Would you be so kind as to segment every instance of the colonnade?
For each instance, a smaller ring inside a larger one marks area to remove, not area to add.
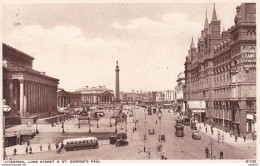
[[[102,103],[112,103],[112,99],[113,99],[111,95],[82,95],[82,99],[83,103],[95,103],[93,104]]]
[[[57,102],[59,107],[64,107],[68,106],[69,103],[70,105],[70,97],[66,96],[58,96],[57,98]]]
[[[21,116],[25,116],[33,114],[47,113],[55,109],[56,111],[56,105],[57,105],[56,101],[57,91],[57,85],[52,85],[40,82],[24,79],[8,79],[7,81],[8,93],[8,104],[11,106],[13,115],[15,113],[21,114],[19,115]],[[16,111],[19,110],[19,113],[14,111]]]

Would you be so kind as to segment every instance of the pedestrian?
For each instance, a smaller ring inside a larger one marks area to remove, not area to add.
[[[56,149],[58,149],[59,145],[59,143],[56,143]]]
[[[206,146],[205,151],[206,158],[208,158],[209,151],[207,147]]]
[[[27,145],[25,151],[27,155],[28,153],[28,147]]]
[[[220,158],[218,159],[223,159],[223,151],[220,151]]]
[[[40,144],[40,151],[42,151],[42,144]]]
[[[15,149],[14,147],[14,155],[16,155],[17,151],[16,147]]]
[[[52,144],[48,143],[48,151],[52,150],[51,149],[51,145]]]
[[[60,148],[61,149],[65,148],[64,147],[64,145],[62,141]]]
[[[32,153],[32,147],[30,145],[29,152],[31,155]]]
[[[163,161],[164,157],[164,150],[162,153],[161,159],[162,158]]]
[[[205,130],[207,134],[207,126],[205,129]]]
[[[30,140],[27,140],[27,146],[30,146]]]
[[[246,136],[242,137],[244,138],[244,142],[246,142]]]
[[[235,136],[235,142],[237,142],[237,136]]]
[[[148,155],[149,160],[150,158],[151,150],[149,148]]]

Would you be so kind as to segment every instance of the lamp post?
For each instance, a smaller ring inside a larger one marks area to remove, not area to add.
[[[137,128],[136,130],[136,112],[135,107],[134,105],[134,109],[135,119],[134,117],[135,121],[135,128],[134,128],[136,132]]]
[[[146,150],[146,113],[145,115],[145,126],[144,139],[144,153]]]
[[[89,133],[91,133],[91,128],[90,127],[91,123],[90,125],[90,119],[88,119],[89,125]]]
[[[202,101],[200,101],[200,124],[199,129],[201,129],[201,117],[202,105]]]
[[[9,112],[11,109],[11,107],[7,105],[6,106],[6,101],[7,100],[3,99],[3,104],[2,108],[3,112],[3,152],[4,150],[3,155],[3,159],[4,161],[6,156],[5,147],[5,113]]]
[[[211,154],[210,155],[212,160],[212,147],[214,144],[213,140],[211,138],[210,142],[211,150]]]
[[[223,109],[223,125],[222,138],[222,144],[224,141],[224,113],[225,103],[224,102],[222,103]]]
[[[159,139],[160,137],[159,141],[160,139],[160,143],[159,146],[161,147],[160,151],[161,149],[161,159],[162,157],[162,151],[161,140],[161,122],[162,112],[160,108],[159,109],[157,113],[157,117],[159,118],[160,124],[160,132]]]

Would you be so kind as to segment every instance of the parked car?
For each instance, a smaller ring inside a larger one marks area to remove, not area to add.
[[[192,139],[196,140],[200,140],[201,138],[201,137],[198,132],[193,132],[192,135]]]
[[[125,141],[124,139],[120,139],[116,141],[116,147],[120,146],[124,146],[128,145],[128,141]]]

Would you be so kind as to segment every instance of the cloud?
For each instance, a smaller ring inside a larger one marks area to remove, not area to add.
[[[109,88],[114,89],[115,85],[115,62],[119,59],[120,73],[120,84],[121,90],[129,91],[133,89],[138,90],[157,90],[174,89],[176,83],[177,75],[184,70],[184,63],[188,50],[192,35],[196,35],[201,30],[202,26],[196,22],[189,21],[186,15],[173,13],[166,15],[162,15],[158,20],[142,17],[131,20],[126,24],[121,24],[117,22],[110,24],[107,28],[114,30],[115,34],[111,34],[109,39],[104,36],[98,36],[91,38],[89,34],[79,27],[75,26],[65,25],[56,26],[51,28],[44,28],[40,25],[19,26],[13,31],[3,36],[4,42],[18,49],[35,57],[34,64],[34,69],[41,71],[45,71],[47,75],[60,79],[60,83],[59,87],[72,91],[86,85],[93,86],[104,85]]]
[[[5,35],[3,41],[11,46],[20,50],[34,57],[35,57],[33,68],[39,71],[45,71],[47,75],[60,79],[60,83],[59,87],[62,87],[68,90],[74,90],[79,88],[88,84],[91,86],[96,86],[107,83],[108,86],[113,87],[108,81],[103,81],[109,79],[103,74],[110,75],[105,71],[111,70],[111,76],[114,75],[114,69],[109,69],[115,64],[114,58],[116,60],[118,50],[119,50],[126,46],[119,40],[107,40],[100,38],[87,39],[83,34],[80,28],[73,26],[60,26],[50,29],[46,29],[38,25],[19,27],[9,34]],[[105,79],[102,79],[103,75]]]

